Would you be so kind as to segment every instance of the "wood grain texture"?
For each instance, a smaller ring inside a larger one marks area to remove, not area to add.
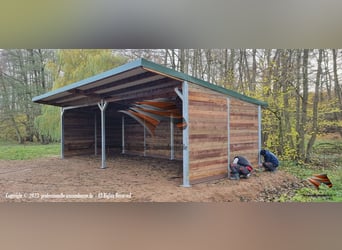
[[[190,183],[194,183],[197,180],[214,176],[221,176],[227,173],[227,166],[228,162],[227,155],[228,146],[227,141],[227,97],[208,89],[191,84],[189,84],[189,151],[190,163],[189,169]]]
[[[87,112],[82,112],[74,110],[66,110],[64,113],[64,157],[75,155],[88,154],[94,153],[94,116]]]
[[[146,150],[145,152],[146,156],[150,156],[169,159],[171,154],[170,135],[170,119],[165,119],[156,127],[155,134],[156,135],[152,136],[146,132]],[[142,126],[136,122],[134,122],[125,126],[125,139],[126,151],[128,154],[132,153],[142,155],[144,154],[144,131]],[[178,128],[174,125],[174,147],[175,159],[182,160],[183,151],[182,142],[182,130]]]
[[[257,166],[258,156],[258,110],[257,106],[235,99],[230,99],[230,143],[230,150],[232,158],[237,155],[240,155],[245,157],[250,161],[253,166]]]

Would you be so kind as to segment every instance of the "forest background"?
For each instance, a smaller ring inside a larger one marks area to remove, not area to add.
[[[1,49],[0,54],[0,141],[15,141],[20,144],[31,142],[46,144],[60,141],[60,109],[56,107],[36,104],[31,101],[33,97],[102,72],[139,58],[144,58],[215,84],[267,102],[269,107],[263,109],[262,120],[262,126],[263,146],[275,152],[284,160],[294,160],[300,162],[310,162],[317,137],[323,134],[333,134],[336,139],[342,137],[342,49],[129,49],[125,50],[69,49]]]

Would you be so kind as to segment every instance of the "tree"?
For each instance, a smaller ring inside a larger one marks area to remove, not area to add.
[[[306,156],[304,161],[309,162],[311,158],[312,148],[316,139],[316,138],[318,131],[318,115],[319,93],[320,82],[322,73],[322,59],[323,51],[321,48],[319,51],[319,55],[317,63],[317,71],[315,85],[315,89],[313,101],[312,120],[311,136],[307,145]]]
[[[337,60],[338,50],[334,49],[332,50],[333,56],[333,63],[334,81],[334,93],[336,97],[337,101],[337,106],[339,109],[339,111],[334,113],[335,119],[335,120],[339,121],[342,120],[342,89],[339,83],[339,79],[337,65],[338,65]],[[338,130],[342,138],[342,130],[341,128]]]
[[[1,90],[0,95],[1,104],[0,111],[3,114],[1,120],[3,127],[9,125],[12,129],[1,130],[0,135],[8,139],[12,139],[16,138],[19,143],[27,141],[32,141],[36,138],[38,133],[34,126],[33,122],[35,117],[40,114],[40,106],[32,103],[31,98],[44,92],[51,86],[49,79],[49,72],[45,71],[47,60],[54,56],[54,51],[50,50],[34,49],[9,49],[0,51],[1,74],[0,77]]]
[[[123,64],[128,60],[125,57],[117,55],[111,50],[81,49],[74,49],[70,50],[59,50],[57,53],[57,60],[54,62],[50,62],[49,69],[53,72],[54,80],[53,89],[56,89],[72,83],[105,71],[116,67]],[[60,136],[60,109],[53,106],[44,106],[43,108],[42,115],[38,116],[34,122],[40,133],[41,140],[46,143],[59,140]]]

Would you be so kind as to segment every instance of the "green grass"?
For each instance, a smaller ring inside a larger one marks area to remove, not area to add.
[[[300,164],[288,161],[281,163],[281,168],[287,172],[296,176],[301,180],[305,180],[315,174],[326,173],[328,177],[333,185],[332,188],[328,188],[325,184],[321,184],[318,191],[311,183],[306,187],[297,190],[295,195],[291,197],[284,195],[278,199],[282,202],[290,201],[301,202],[342,202],[342,151],[342,140],[326,135],[317,139],[313,149],[312,160],[311,164]]]
[[[329,168],[323,166],[303,165],[299,165],[293,162],[282,162],[282,169],[296,176],[301,180],[305,180],[310,177],[314,174],[327,173],[328,177],[333,185],[331,189],[324,184],[321,184],[318,191],[313,185],[299,189],[293,197],[289,197],[283,196],[279,198],[279,201],[286,202],[286,201],[303,202],[342,202],[342,166],[336,166]]]
[[[60,154],[60,144],[50,144],[46,145],[36,144],[30,144],[20,145],[12,143],[0,142],[0,159],[7,160],[26,160],[39,158],[51,156],[56,156]]]

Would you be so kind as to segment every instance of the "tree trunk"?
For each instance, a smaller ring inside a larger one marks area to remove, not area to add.
[[[296,149],[297,155],[297,160],[303,158],[303,149],[300,144],[302,136],[303,130],[301,122],[302,117],[301,112],[301,100],[302,96],[300,94],[301,74],[300,76],[301,70],[302,52],[299,48],[297,51],[296,66],[296,113],[296,129],[297,133],[296,135],[296,139],[297,151]]]
[[[306,129],[305,129],[307,122],[307,113],[308,93],[308,67],[309,49],[304,49],[303,54],[303,58],[302,87],[302,91],[303,93],[301,105],[301,120],[298,132],[299,134],[299,143],[298,141],[299,147],[298,146],[299,151],[299,154],[300,158],[304,160],[305,158],[305,137]]]
[[[230,51],[230,57],[228,65],[229,71],[228,82],[233,83],[235,83],[235,72],[234,68],[235,62],[235,51],[236,50],[232,49]]]
[[[251,83],[251,87],[252,91],[255,91],[256,82],[257,70],[256,54],[257,50],[255,49],[253,49],[252,52],[252,60],[253,58],[252,67],[252,72]]]
[[[311,136],[307,146],[305,162],[310,162],[311,158],[312,149],[315,142],[318,131],[318,113],[319,93],[320,82],[322,71],[322,66],[321,68],[323,51],[321,48],[319,51],[319,57],[317,63],[318,64],[317,69],[316,79],[315,86],[315,91],[313,103],[313,116]]]
[[[335,119],[338,121],[342,119],[342,92],[341,88],[339,84],[338,74],[337,65],[337,56],[338,50],[334,49],[333,50],[333,63],[334,81],[334,92],[336,97],[338,101],[339,109],[340,107],[340,112],[337,112],[333,115],[335,115]],[[340,128],[339,127],[339,131],[341,138],[342,136],[342,129]]]
[[[281,77],[282,81],[284,109],[283,111],[284,117],[284,128],[287,146],[288,144],[290,148],[294,148],[294,144],[291,131],[291,127],[290,112],[288,108],[290,107],[289,96],[290,88],[289,90],[290,83],[289,85],[290,79],[289,80],[290,74],[290,72],[292,56],[292,51],[290,50],[285,50],[282,57],[282,70]]]
[[[180,58],[179,59],[180,63],[180,67],[179,71],[184,73],[185,71],[185,53],[184,49],[179,49]]]
[[[249,67],[247,55],[247,50],[245,49],[243,50],[244,64],[244,70],[246,78],[248,85],[248,90],[251,90],[251,80]]]

